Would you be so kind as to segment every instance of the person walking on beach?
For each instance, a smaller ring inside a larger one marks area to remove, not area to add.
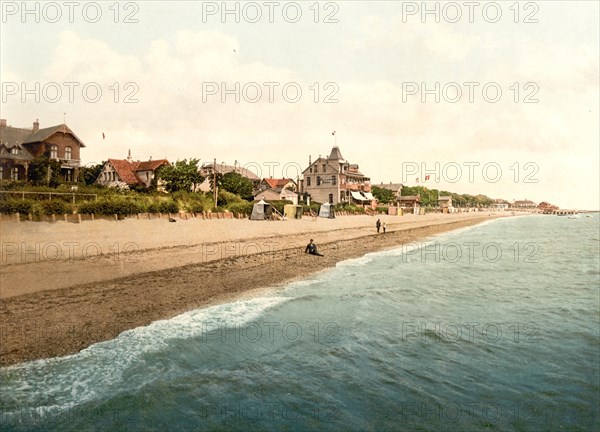
[[[306,253],[317,256],[324,256],[324,255],[318,252],[316,244],[313,241],[313,239],[310,239],[310,243],[306,246],[305,250],[305,254]]]
[[[384,235],[386,232],[386,224],[384,221],[382,225],[383,231]]]
[[[377,234],[378,233],[380,232],[381,222],[379,218],[376,223]]]

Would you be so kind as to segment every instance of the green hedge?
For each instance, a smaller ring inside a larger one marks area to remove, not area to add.
[[[58,215],[68,214],[72,213],[72,206],[68,203],[62,200],[54,200],[50,201],[43,201],[41,204],[42,212],[47,215],[55,214]]]
[[[142,213],[146,210],[143,205],[133,200],[123,199],[98,199],[100,200],[82,203],[78,208],[79,213],[85,214],[120,215],[129,215],[138,213]]]
[[[17,213],[24,214],[39,214],[41,211],[38,202],[30,199],[10,199],[4,200],[0,200],[0,213],[9,214],[13,214]]]
[[[243,214],[247,215],[251,214],[253,206],[253,203],[244,201],[244,202],[235,203],[231,204],[228,206],[228,210],[233,213]]]

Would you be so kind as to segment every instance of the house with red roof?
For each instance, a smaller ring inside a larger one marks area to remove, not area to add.
[[[149,188],[156,175],[158,169],[170,163],[165,159],[142,161],[133,161],[129,152],[128,158],[123,160],[117,159],[108,159],[101,171],[96,181],[97,184],[105,186],[126,189],[133,187],[142,187]]]
[[[33,128],[18,128],[7,125],[6,119],[0,119],[0,180],[26,180],[30,164],[35,158],[46,155],[60,163],[61,176],[66,183],[76,181],[79,175],[80,161],[80,151],[85,145],[66,124],[62,124],[40,129],[38,119],[33,123]]]
[[[295,182],[289,178],[276,179],[272,178],[263,178],[259,184],[258,190],[277,189],[281,190],[286,189],[290,190],[295,191],[297,186]]]

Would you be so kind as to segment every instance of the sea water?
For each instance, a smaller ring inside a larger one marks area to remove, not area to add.
[[[267,430],[480,431],[598,430],[600,397],[599,217],[576,219],[546,215],[502,219],[429,238],[397,248],[339,263],[337,267],[280,288],[268,296],[197,310],[122,333],[116,339],[96,344],[72,356],[32,362],[0,369],[0,430],[45,430],[68,431],[103,430]]]

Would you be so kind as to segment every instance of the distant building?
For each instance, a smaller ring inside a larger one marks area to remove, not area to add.
[[[438,207],[443,208],[451,208],[453,207],[452,198],[451,196],[439,196],[438,199]]]
[[[400,200],[402,188],[404,186],[400,183],[394,183],[390,182],[385,184],[383,182],[376,186],[383,189],[385,189],[390,190],[395,196],[395,200],[398,201]]]
[[[297,188],[296,182],[291,179],[287,178],[279,179],[268,178],[264,178],[259,182],[258,190],[275,189],[283,189],[296,190]]]
[[[400,207],[407,209],[409,208],[414,209],[419,208],[420,206],[420,195],[415,195],[417,196],[401,196],[400,199]]]
[[[271,188],[259,191],[255,194],[254,199],[257,200],[263,199],[267,201],[282,200],[287,200],[291,201],[294,205],[298,205],[298,194],[288,189],[274,188]]]
[[[559,209],[559,207],[555,205],[553,205],[547,202],[542,202],[538,205],[538,209],[542,211],[546,211],[557,210]]]
[[[259,177],[251,171],[238,165],[237,161],[233,166],[222,163],[206,163],[201,166],[200,173],[205,179],[203,183],[199,186],[199,190],[203,192],[207,192],[211,191],[211,177],[216,172],[217,175],[223,175],[233,171],[252,182],[253,190],[257,189],[261,181]]]
[[[26,180],[31,162],[37,157],[47,154],[50,158],[59,162],[61,166],[60,173],[63,180],[67,182],[77,181],[79,175],[80,161],[80,151],[85,145],[66,124],[40,129],[38,120],[34,121],[32,129],[8,127],[6,119],[0,119],[0,180]]]
[[[491,206],[492,209],[503,211],[507,210],[510,208],[510,204],[508,201],[501,199],[495,199]]]
[[[96,181],[97,184],[110,187],[114,187],[127,189],[135,186],[150,187],[152,181],[156,175],[158,169],[170,163],[165,159],[142,161],[133,161],[130,154],[126,160],[109,159],[103,167]]]
[[[334,145],[328,158],[320,157],[313,162],[309,161],[309,165],[303,172],[302,192],[310,195],[311,200],[322,203],[328,202],[333,204],[342,203],[349,203],[370,204],[374,198],[371,194],[371,187],[370,178],[361,173],[357,164],[351,164],[343,158],[338,147]]]
[[[512,207],[512,208],[521,209],[533,209],[537,208],[537,204],[534,202],[526,199],[524,200],[517,200],[513,202]]]

